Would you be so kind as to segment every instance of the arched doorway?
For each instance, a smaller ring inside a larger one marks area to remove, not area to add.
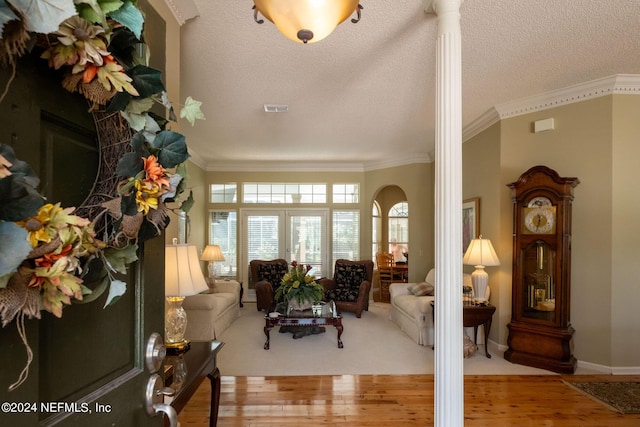
[[[377,253],[393,253],[395,262],[408,263],[409,233],[409,204],[405,192],[398,185],[389,185],[381,188],[375,195],[372,204],[372,255],[375,263]],[[373,282],[373,293],[374,301],[383,301],[380,285],[379,275],[376,266]]]

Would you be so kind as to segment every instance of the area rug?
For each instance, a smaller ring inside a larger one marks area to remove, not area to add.
[[[640,382],[633,382],[629,381],[623,382],[580,382],[562,381],[567,385],[603,404],[615,411],[625,414],[635,414],[640,413]]]

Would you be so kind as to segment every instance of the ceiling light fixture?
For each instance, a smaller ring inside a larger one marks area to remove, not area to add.
[[[319,41],[327,37],[336,27],[355,12],[357,13],[357,18],[351,19],[352,24],[360,21],[362,7],[357,0],[254,0],[254,20],[260,25],[265,21],[258,18],[258,12],[275,25],[281,33],[293,41],[305,43],[311,43]]]

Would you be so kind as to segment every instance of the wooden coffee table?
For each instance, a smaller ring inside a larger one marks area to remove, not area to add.
[[[270,332],[275,326],[286,327],[310,327],[333,326],[337,329],[337,338],[338,348],[343,348],[343,344],[341,340],[341,336],[343,332],[342,315],[337,313],[335,309],[335,305],[328,303],[323,308],[322,314],[318,315],[314,315],[311,309],[302,311],[293,311],[286,315],[273,316],[270,314],[265,315],[265,321],[264,332],[267,338],[264,347],[265,351],[270,349]]]

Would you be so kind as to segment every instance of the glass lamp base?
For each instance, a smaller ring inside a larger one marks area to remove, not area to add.
[[[184,339],[187,323],[187,314],[181,305],[185,297],[167,297],[166,302],[167,306],[165,320],[165,346],[168,348],[184,348],[188,345],[188,341]]]

